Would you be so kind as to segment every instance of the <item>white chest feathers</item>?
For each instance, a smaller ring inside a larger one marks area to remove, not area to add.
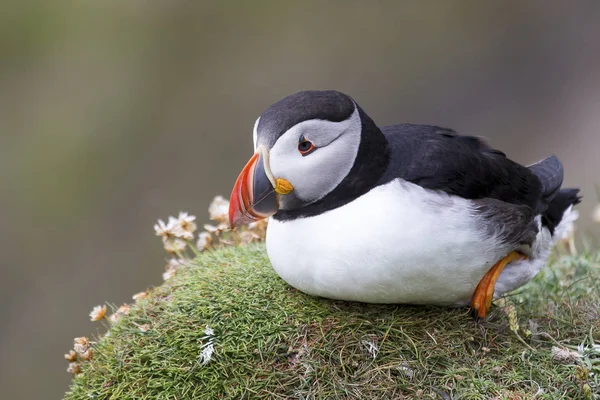
[[[468,303],[480,279],[494,264],[511,250],[483,232],[479,218],[469,200],[432,191],[404,181],[398,180],[374,189],[349,204],[314,217],[285,221],[270,220],[267,233],[267,251],[275,271],[292,286],[308,294],[343,300],[377,303],[400,303],[454,305],[464,305]]]

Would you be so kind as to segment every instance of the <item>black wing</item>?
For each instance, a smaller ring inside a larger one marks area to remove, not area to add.
[[[507,158],[505,154],[488,146],[483,140],[477,137],[459,135],[453,130],[434,126],[403,124],[381,128],[390,145],[391,155],[390,165],[382,181],[387,181],[400,178],[429,189],[442,191],[470,199],[492,198],[508,203],[528,206],[537,213],[543,212],[562,184],[562,166],[556,157],[551,157],[529,168],[521,165]]]

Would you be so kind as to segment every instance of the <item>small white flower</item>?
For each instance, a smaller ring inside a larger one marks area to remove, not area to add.
[[[198,250],[203,251],[207,249],[211,244],[213,240],[213,239],[210,233],[206,232],[201,232],[198,237],[198,239],[196,245],[198,249]]]
[[[205,230],[209,233],[214,233],[218,231],[219,231],[219,227],[210,224],[206,224],[203,226]]]
[[[118,308],[114,313],[109,316],[109,319],[111,323],[115,323],[120,320],[123,316],[128,315],[130,311],[130,307],[128,304],[124,304]]]
[[[180,212],[178,217],[178,221],[181,228],[192,233],[196,231],[197,227],[196,223],[194,221],[196,220],[196,216],[190,215],[186,212]]]
[[[178,218],[180,222],[192,223],[196,220],[196,216],[192,215],[191,216],[188,212],[180,211]]]
[[[240,238],[243,244],[248,244],[260,239],[260,235],[252,231],[248,230],[240,232]]]
[[[192,237],[193,239],[193,234],[184,229],[181,224],[179,219],[172,216],[170,216],[167,224],[163,224],[164,229],[158,231],[163,233],[162,235],[156,234],[163,237],[163,242],[166,242],[170,239],[176,238],[188,240]]]
[[[197,226],[195,222],[196,217],[185,212],[180,212],[179,218],[169,217],[169,223],[166,225],[173,237],[185,240],[192,240],[194,236],[194,232],[197,230]]]
[[[174,276],[175,276],[176,270],[172,269],[173,270],[168,270],[163,273],[162,276],[164,281],[166,281],[170,279]]]
[[[171,258],[165,268],[165,271],[162,276],[165,281],[169,280],[170,279],[175,275],[178,268],[182,265],[184,265],[184,261],[180,259]]]
[[[229,201],[221,196],[216,196],[213,200],[209,207],[209,214],[211,219],[217,221],[226,223],[228,219],[229,209]]]
[[[186,230],[181,229],[177,229],[174,233],[177,238],[184,240],[193,240],[194,236],[195,235],[191,232]]]
[[[154,226],[154,229],[157,236],[162,236],[164,240],[172,235],[172,230],[171,232],[172,226],[169,225],[171,224],[167,224],[161,219],[160,218]]]
[[[84,361],[88,361],[92,360],[93,356],[93,350],[90,348],[79,356]]]
[[[114,324],[115,323],[119,321],[123,316],[123,314],[118,312],[112,313],[109,317],[110,322]],[[109,330],[107,333],[110,332]]]
[[[64,357],[68,362],[75,362],[77,359],[77,354],[74,350],[70,350],[69,353],[65,354]]]
[[[80,364],[76,362],[72,362],[71,364],[70,362],[68,369],[67,367],[67,372],[68,372],[74,375],[79,374],[82,372],[81,369]]]
[[[268,219],[263,219],[263,220],[252,222],[248,225],[248,230],[251,232],[256,235],[257,240],[265,240],[267,226],[268,224]]]
[[[141,292],[137,293],[132,296],[132,299],[137,301],[145,298],[148,296],[148,292],[146,291]]]
[[[179,253],[183,251],[184,251],[187,246],[187,244],[184,240],[177,238],[173,239],[168,239],[163,241],[164,249],[169,253]]]
[[[128,304],[124,304],[118,308],[114,313],[110,315],[109,319],[111,323],[115,323],[120,320],[123,316],[128,315],[130,311],[130,307]]]
[[[169,216],[167,226],[169,229],[173,229],[179,223],[178,219],[172,216]]]
[[[78,338],[74,338],[74,350],[79,354],[83,354],[88,349],[89,345],[89,340],[85,337],[76,337]]]
[[[180,259],[170,258],[165,268],[165,270],[176,269],[186,264],[186,262],[184,259],[178,258]]]
[[[117,311],[117,312],[122,314],[125,315],[129,314],[130,310],[130,306],[127,304],[123,304],[122,307],[121,305]]]
[[[107,310],[106,305],[101,306],[99,305],[93,308],[89,315],[91,321],[97,321],[102,320],[105,316]]]

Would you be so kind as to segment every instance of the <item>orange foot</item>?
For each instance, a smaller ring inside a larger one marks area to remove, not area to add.
[[[516,251],[513,251],[499,261],[486,273],[477,286],[471,301],[471,307],[476,314],[476,317],[481,318],[485,317],[491,306],[495,289],[496,282],[501,273],[508,263],[527,258],[526,256]]]

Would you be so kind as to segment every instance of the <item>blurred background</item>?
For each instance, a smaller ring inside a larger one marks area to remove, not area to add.
[[[0,230],[2,277],[0,281],[0,385],[4,398],[34,399],[61,398],[70,380],[63,354],[72,348],[72,337],[105,332],[101,324],[89,322],[88,314],[96,304],[131,302],[131,295],[160,282],[166,257],[152,227],[156,220],[186,210],[206,221],[208,203],[217,194],[228,196],[236,176],[252,152],[252,127],[257,116],[270,104],[284,96],[305,89],[336,89],[352,95],[379,125],[405,122],[434,124],[451,127],[464,134],[481,135],[517,161],[528,164],[555,152],[566,166],[566,185],[582,187],[585,198],[579,232],[595,229],[589,216],[596,201],[595,183],[600,182],[600,1],[300,1],[197,1],[172,0],[30,1],[3,5],[0,20]]]

